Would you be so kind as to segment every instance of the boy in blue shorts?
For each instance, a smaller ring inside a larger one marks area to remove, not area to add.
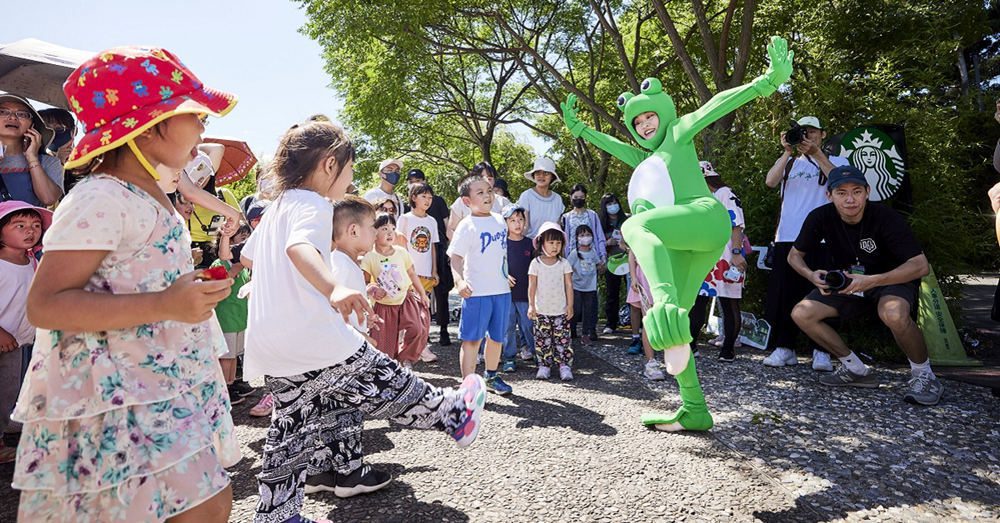
[[[471,210],[471,214],[462,219],[456,228],[447,252],[450,258],[456,289],[463,300],[458,332],[462,343],[460,362],[463,377],[475,373],[479,344],[486,337],[485,358],[485,378],[488,390],[501,395],[511,394],[512,390],[497,374],[501,352],[501,345],[505,338],[511,303],[507,264],[507,226],[502,216],[491,212],[494,194],[490,183],[483,176],[471,175],[462,179],[459,185],[459,193],[462,200]]]

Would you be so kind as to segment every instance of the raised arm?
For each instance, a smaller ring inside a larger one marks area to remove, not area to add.
[[[582,138],[634,168],[650,155],[645,151],[627,144],[613,137],[591,129],[578,119],[576,112],[576,95],[570,94],[565,102],[561,104],[564,122],[574,138]]]
[[[781,84],[789,79],[792,69],[793,51],[788,50],[787,40],[774,36],[767,48],[771,63],[766,73],[748,84],[721,92],[716,95],[703,106],[695,111],[679,118],[673,129],[675,140],[679,143],[691,142],[696,134],[722,117],[757,97],[768,96],[775,92]]]

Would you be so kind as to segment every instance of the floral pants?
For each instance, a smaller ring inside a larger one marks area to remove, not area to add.
[[[430,385],[366,343],[357,353],[337,365],[295,376],[265,379],[275,401],[275,410],[264,446],[262,471],[258,476],[260,497],[254,521],[258,523],[281,522],[300,513],[303,503],[306,476],[331,471],[347,475],[361,466],[363,457],[361,437],[363,417],[386,419],[411,428],[442,430],[450,435],[464,419],[466,407],[458,389],[445,389]]]
[[[547,316],[539,314],[533,325],[533,333],[535,341],[536,356],[540,365],[551,367],[557,364],[571,367],[573,363],[574,351],[570,343],[569,322],[564,315]]]

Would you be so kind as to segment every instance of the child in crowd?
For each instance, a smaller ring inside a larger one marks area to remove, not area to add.
[[[485,385],[479,376],[466,377],[460,389],[441,389],[425,382],[371,346],[347,322],[350,315],[375,315],[364,294],[336,280],[329,268],[333,230],[333,201],[342,200],[353,177],[354,147],[342,128],[328,122],[312,122],[291,127],[280,141],[271,168],[276,197],[242,251],[243,263],[253,270],[254,288],[250,296],[245,371],[248,380],[267,374],[265,380],[275,399],[275,410],[263,449],[262,470],[258,477],[260,494],[255,517],[257,523],[300,521],[307,472],[312,490],[339,490],[345,495],[374,491],[392,480],[387,474],[362,465],[361,423],[369,415],[414,428],[446,431],[461,447],[472,443],[478,434],[479,420],[485,401]]]
[[[507,223],[507,257],[511,290],[511,309],[509,317],[508,328],[502,351],[503,363],[501,371],[507,373],[516,371],[515,357],[517,356],[517,332],[521,333],[526,343],[521,353],[521,359],[527,361],[534,359],[533,321],[528,317],[528,269],[533,258],[533,241],[524,235],[526,224],[524,209],[514,203],[503,208],[502,216]]]
[[[254,389],[248,386],[240,387],[235,383],[236,377],[237,358],[244,353],[245,333],[247,322],[247,299],[239,297],[239,291],[249,281],[250,273],[240,262],[239,255],[245,241],[249,236],[251,231],[248,225],[241,225],[233,235],[221,237],[219,243],[219,257],[210,267],[223,267],[234,282],[228,296],[217,305],[216,312],[228,350],[219,359],[227,385],[231,404],[235,405],[244,402],[244,397],[253,393]]]
[[[27,309],[28,290],[37,265],[32,251],[41,243],[43,233],[51,225],[52,213],[45,209],[32,206],[25,202],[11,200],[0,203],[0,436],[8,426],[32,349],[35,336],[35,329],[28,320]],[[0,464],[15,461],[16,448],[6,447],[0,438]]]
[[[471,214],[471,210],[460,195],[453,203],[450,208],[450,212],[446,229],[446,233],[449,238],[453,238],[454,232],[460,221]],[[484,178],[491,187],[491,192],[497,178],[496,169],[488,162],[484,161],[475,165],[469,173],[470,176],[480,176]],[[491,206],[490,211],[497,214],[501,214],[502,209],[511,202],[503,196],[497,195],[494,191],[494,196]]]
[[[565,250],[565,256],[569,256],[570,251],[577,248],[577,237],[576,228],[586,224],[592,233],[594,252],[598,255],[600,265],[606,263],[606,239],[601,224],[599,215],[594,211],[586,208],[586,202],[587,188],[581,184],[576,184],[572,189],[570,194],[572,209],[564,214],[561,219],[562,226],[569,240]]]
[[[247,222],[251,230],[255,230],[271,202],[269,200],[257,198],[248,206],[245,214]],[[258,401],[249,411],[249,415],[253,417],[264,417],[269,416],[273,413],[274,401],[273,395],[269,392],[265,392]]]
[[[559,364],[560,378],[565,381],[573,380],[572,367],[574,353],[570,343],[569,323],[574,314],[572,278],[572,267],[562,255],[566,242],[564,233],[555,223],[547,222],[541,226],[535,239],[536,257],[530,264],[528,296],[529,302],[528,316],[534,321],[533,335],[535,340],[538,363],[537,379],[549,379],[552,365]]]
[[[366,284],[364,272],[361,267],[360,260],[371,251],[375,243],[376,231],[375,225],[376,212],[371,203],[357,196],[347,195],[343,199],[334,203],[333,233],[334,249],[331,254],[331,263],[332,273],[336,281],[341,282],[348,287],[377,299],[385,298],[385,292],[374,283]],[[364,318],[352,313],[347,322],[357,331],[364,336],[370,344],[375,345],[375,340],[369,336],[368,320],[377,321],[374,317]]]
[[[439,282],[436,248],[440,241],[438,224],[434,217],[427,214],[433,202],[434,194],[430,185],[420,182],[410,184],[408,200],[411,210],[400,217],[396,227],[396,239],[399,245],[407,250],[413,262],[414,271],[419,279],[419,285],[429,304],[434,288]],[[436,361],[437,357],[425,343],[420,357],[421,361],[429,362]],[[427,310],[428,318],[431,310]]]
[[[386,213],[392,215],[394,218],[400,215],[399,214],[396,201],[392,199],[383,198],[378,200],[374,204],[377,212],[382,213]]]
[[[394,214],[380,213],[375,218],[376,234],[374,248],[362,259],[361,266],[365,273],[366,282],[373,282],[386,293],[375,301],[374,312],[383,320],[383,324],[369,326],[377,348],[409,369],[418,360],[428,341],[429,331],[429,306],[422,286],[418,291],[419,280],[414,268],[414,264],[407,250],[395,244],[397,223]]]
[[[623,241],[623,245],[628,251],[629,276],[631,283],[626,301],[632,307],[630,316],[633,329],[633,341],[628,354],[640,354],[632,348],[640,348],[646,362],[643,368],[643,375],[650,380],[665,380],[665,375],[648,340],[645,330],[642,326],[642,321],[645,314],[652,305],[652,294],[647,280],[633,253]],[[641,335],[635,333],[641,331]]]
[[[460,221],[455,229],[448,251],[458,294],[463,298],[459,327],[462,344],[460,363],[463,376],[475,375],[480,342],[485,338],[485,376],[488,389],[500,395],[510,394],[513,390],[497,373],[501,352],[501,345],[507,332],[511,304],[510,295],[511,291],[507,271],[507,227],[500,215],[491,212],[495,196],[492,190],[492,183],[482,176],[470,175],[462,179],[459,185],[460,201],[471,210],[471,214]]]
[[[227,114],[237,102],[234,96],[205,87],[173,54],[161,49],[124,47],[108,50],[83,63],[68,78],[63,88],[85,130],[65,166],[88,174],[60,204],[45,238],[45,252],[28,295],[28,319],[39,328],[34,353],[13,417],[24,423],[12,485],[21,492],[19,520],[128,522],[177,520],[226,522],[233,500],[227,468],[240,458],[222,373],[216,359],[226,346],[209,321],[216,304],[228,295],[232,279],[211,280],[193,267],[188,233],[158,182],[162,172],[177,172],[186,165],[204,130],[201,118]],[[117,104],[106,103],[94,93],[117,92]]]
[[[576,324],[582,321],[582,343],[588,344],[597,337],[596,329],[598,300],[597,291],[597,283],[598,271],[603,269],[600,256],[594,246],[594,232],[587,224],[580,224],[575,231],[576,248],[572,250],[567,258],[573,270],[572,282],[574,299],[574,314],[570,325],[571,333],[576,333]]]

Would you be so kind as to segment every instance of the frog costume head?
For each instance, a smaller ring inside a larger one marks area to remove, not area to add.
[[[640,94],[636,95],[629,92],[622,93],[616,101],[618,108],[624,112],[624,123],[635,140],[643,147],[651,151],[657,150],[663,142],[668,126],[677,117],[676,108],[672,99],[669,95],[663,92],[661,82],[655,78],[646,78],[640,86]],[[633,122],[637,116],[646,112],[653,112],[657,114],[659,125],[655,134],[649,139],[642,138],[635,129]]]

